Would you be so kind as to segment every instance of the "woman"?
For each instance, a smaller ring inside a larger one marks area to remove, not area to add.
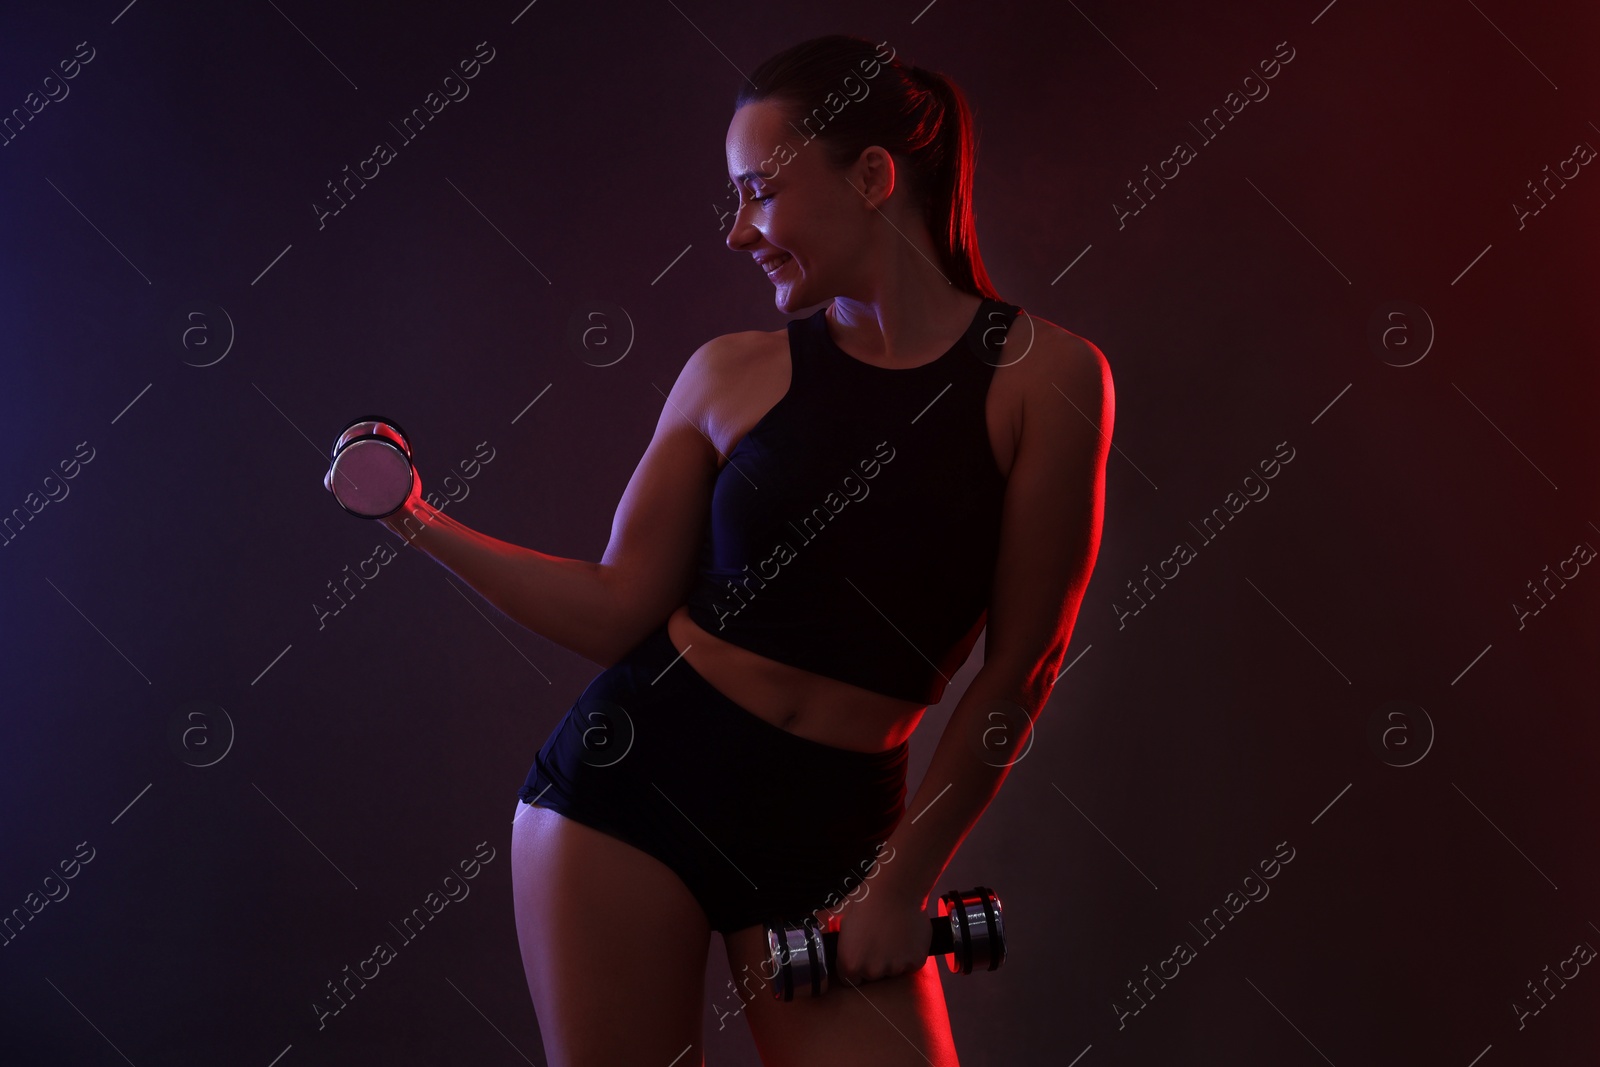
[[[739,989],[714,1006],[720,1019],[742,1011],[765,1064],[957,1064],[925,911],[943,869],[995,793],[1053,686],[1098,547],[1113,405],[1110,372],[1095,345],[998,299],[978,255],[971,203],[974,151],[968,107],[955,85],[859,38],[835,35],[804,42],[762,63],[739,94],[725,148],[741,200],[726,242],[764,268],[784,312],[831,302],[780,331],[727,333],[700,347],[684,365],[616,512],[610,542],[599,564],[545,555],[476,533],[413,497],[386,524],[461,577],[518,623],[605,666],[542,747],[519,795],[512,847],[516,920],[530,990],[551,1064],[700,1064],[709,932],[720,931]],[[763,920],[813,915],[840,931],[834,990],[821,998],[778,1002],[766,982]],[[988,624],[983,666],[958,702],[919,790],[905,803],[906,740]]]

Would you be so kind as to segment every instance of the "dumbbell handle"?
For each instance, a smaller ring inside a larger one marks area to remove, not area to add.
[[[943,955],[954,951],[954,941],[951,924],[948,916],[929,918],[931,930],[930,945],[927,956]],[[837,946],[839,931],[829,931],[822,934],[827,969],[830,974],[836,974]]]

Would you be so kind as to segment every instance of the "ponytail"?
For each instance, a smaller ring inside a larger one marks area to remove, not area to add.
[[[925,219],[941,256],[942,268],[959,289],[993,299],[999,299],[978,254],[975,215],[972,205],[976,155],[976,141],[971,111],[961,90],[943,74],[914,66],[908,72],[935,97],[939,111],[929,169],[929,185],[924,203]]]

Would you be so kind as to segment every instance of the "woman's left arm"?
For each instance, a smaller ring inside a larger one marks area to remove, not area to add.
[[[1109,367],[1097,346],[1064,332],[1036,342],[1025,386],[1020,439],[1005,490],[993,595],[987,618],[985,661],[957,703],[907,813],[888,840],[893,859],[879,865],[865,892],[840,911],[839,965],[846,977],[880,978],[915,970],[926,962],[927,921],[922,912],[949,860],[993,798],[1020,752],[1026,752],[1032,728],[1055,683],[1099,548],[1104,502],[1104,477],[1114,418],[1114,393]],[[843,912],[860,919],[853,937]]]

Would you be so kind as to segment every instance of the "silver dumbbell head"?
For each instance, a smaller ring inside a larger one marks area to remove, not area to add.
[[[814,919],[808,918],[802,923],[767,927],[769,961],[772,965],[774,998],[790,1002],[797,993],[803,996],[820,996],[829,989],[829,977],[821,929]]]
[[[999,899],[986,887],[978,887],[968,892],[952,891],[941,897],[940,914],[947,917],[951,925],[952,951],[945,956],[948,969],[953,973],[969,974],[975,967],[995,971],[1004,960],[1005,952],[1003,918]]]
[[[332,449],[331,456],[336,458],[341,450],[350,442],[359,436],[374,435],[387,439],[403,452],[409,460],[412,454],[408,439],[402,428],[393,420],[383,416],[364,416],[349,422],[341,432]]]
[[[324,484],[347,512],[368,519],[384,518],[399,509],[410,494],[414,481],[410,447],[403,433],[392,420],[370,416],[352,422],[342,431],[333,448],[333,460],[325,476]]]

